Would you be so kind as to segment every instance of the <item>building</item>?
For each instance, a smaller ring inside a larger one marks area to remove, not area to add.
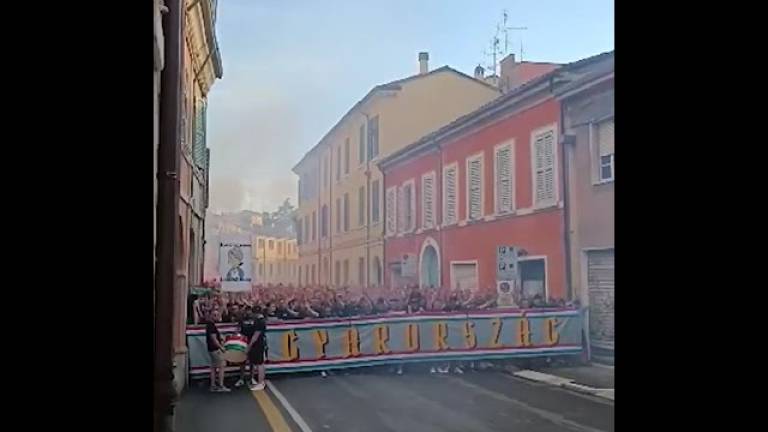
[[[547,298],[569,298],[566,275],[562,158],[559,149],[561,114],[560,104],[553,92],[591,69],[606,57],[599,55],[546,72],[547,68],[541,68],[539,77],[531,73],[528,81],[508,90],[503,96],[424,137],[378,162],[385,179],[386,283],[397,285],[412,283],[429,286],[495,291],[497,280],[497,249],[501,246],[518,247],[519,273],[524,294],[529,297],[539,294]]]
[[[167,430],[172,427],[173,409],[173,394],[182,391],[186,378],[186,309],[189,288],[201,282],[204,252],[204,219],[207,206],[209,152],[206,142],[206,99],[213,82],[222,76],[221,59],[215,35],[216,0],[154,0],[154,17],[154,136],[155,250],[154,320],[155,340],[155,430]]]
[[[615,177],[614,146],[614,64],[612,52],[610,58],[601,63],[595,70],[558,91],[558,98],[563,106],[564,116],[563,129],[565,136],[565,169],[568,184],[566,199],[567,222],[569,227],[568,247],[571,266],[570,282],[575,294],[583,304],[589,306],[589,335],[592,358],[612,363],[614,346],[614,184]]]
[[[383,280],[383,215],[382,176],[375,163],[424,135],[498,97],[500,91],[491,85],[446,66],[429,71],[427,53],[419,53],[419,74],[374,87],[341,118],[333,127],[292,169],[299,177],[299,207],[296,222],[299,250],[298,279],[302,285],[310,284],[368,286],[381,284]]]
[[[298,248],[296,239],[288,238],[280,238],[268,236],[256,235],[253,239],[252,251],[253,255],[254,283],[261,286],[274,285],[297,285],[298,281]]]

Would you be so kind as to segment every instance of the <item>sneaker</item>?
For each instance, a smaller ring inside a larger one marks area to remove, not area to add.
[[[431,367],[430,369],[430,373],[433,374],[437,373],[437,371],[435,367]]]
[[[445,367],[443,368],[438,368],[438,372],[442,374],[445,374],[449,373],[449,367]]]
[[[396,372],[397,375],[402,375],[403,373],[403,369],[401,365],[400,368],[399,366]]]
[[[241,378],[235,383],[234,387],[239,388],[245,385],[245,383],[243,379]]]
[[[211,386],[210,388],[209,386],[209,391],[212,393],[218,392],[218,386]]]
[[[249,386],[249,389],[252,391],[261,391],[265,389],[265,384],[263,383],[259,383],[255,384],[251,383],[253,384]]]
[[[232,392],[230,391],[232,390],[225,386],[220,386],[222,387],[218,387],[217,392],[227,393],[228,392]]]
[[[258,385],[258,381],[254,380],[256,379],[252,379],[251,378],[249,387],[255,386]]]
[[[462,374],[465,372],[459,367],[455,367],[454,369],[454,373],[457,374]]]
[[[321,371],[320,375],[322,376],[320,377],[326,378],[328,375],[326,371]]]

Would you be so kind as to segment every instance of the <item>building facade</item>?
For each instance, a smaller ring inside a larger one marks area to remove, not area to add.
[[[614,204],[615,158],[614,129],[614,64],[612,54],[589,74],[561,90],[557,96],[563,103],[564,117],[563,130],[566,138],[564,146],[567,178],[567,207],[569,231],[568,246],[572,268],[570,281],[575,294],[587,308],[591,357],[612,363],[614,347]]]
[[[497,281],[497,251],[500,246],[512,246],[518,249],[519,273],[523,294],[530,298],[538,294],[545,298],[568,298],[564,219],[563,165],[559,142],[561,117],[560,102],[555,98],[554,91],[588,70],[601,56],[596,56],[535,76],[491,103],[426,136],[380,162],[385,178],[386,265],[385,282],[395,286],[416,283],[422,286],[447,287],[495,292]]]
[[[296,239],[257,235],[253,239],[252,245],[254,277],[254,283],[261,286],[276,285],[298,285],[298,248]]]
[[[299,263],[297,278],[300,284],[347,285],[364,287],[380,285],[384,279],[383,210],[383,179],[376,162],[426,134],[496,98],[500,91],[484,82],[447,67],[429,71],[427,53],[419,53],[420,74],[375,87],[345,114],[333,128],[301,160],[292,170],[299,176],[299,206],[296,224],[299,249]]]

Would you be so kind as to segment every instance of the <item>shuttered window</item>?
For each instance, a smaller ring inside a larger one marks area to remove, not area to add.
[[[358,191],[358,226],[363,226],[365,222],[365,186],[361,186]]]
[[[458,194],[457,185],[457,167],[455,164],[445,168],[443,174],[443,214],[442,219],[443,225],[450,225],[457,222],[457,211]]]
[[[535,187],[534,191],[535,207],[541,207],[556,204],[555,186],[555,137],[554,130],[548,130],[535,135],[533,140],[534,182]]]
[[[403,184],[402,191],[402,223],[401,228],[403,232],[411,232],[415,227],[415,182],[411,180]]]
[[[349,174],[350,156],[350,142],[349,138],[346,138],[345,142],[344,151],[344,174]]]
[[[348,232],[349,230],[350,213],[349,198],[349,194],[345,193],[343,197],[343,226],[344,232]]]
[[[380,195],[379,180],[376,180],[371,183],[371,220],[372,223],[378,223],[380,218]]]
[[[392,235],[396,233],[397,225],[397,187],[392,187],[386,190],[386,202],[385,206],[386,220],[386,232],[388,235]]]
[[[467,220],[476,220],[482,218],[483,214],[483,158],[481,154],[467,159],[467,174],[466,178],[467,188]]]
[[[495,174],[494,178],[495,210],[496,214],[504,214],[514,211],[513,193],[514,181],[513,172],[513,157],[511,144],[505,144],[495,148]]]
[[[398,212],[396,213],[397,217],[396,222],[396,228],[402,233],[405,229],[404,223],[405,219],[405,208],[404,193],[404,189],[401,185],[398,189],[398,195],[397,206]]]
[[[422,221],[422,228],[425,229],[434,228],[435,218],[435,207],[434,190],[435,174],[433,171],[432,173],[426,174],[422,176],[422,182],[421,189],[422,193],[421,197]]]
[[[365,282],[365,261],[363,257],[359,257],[358,260],[358,282],[360,286],[364,286]]]
[[[361,125],[359,131],[358,155],[358,161],[361,166],[365,161],[366,152],[365,135],[365,125]]]
[[[337,234],[341,232],[341,198],[337,198],[336,201],[336,232]]]
[[[597,125],[597,134],[599,154],[599,173],[601,181],[609,181],[614,179],[614,120],[610,119],[602,122]]]
[[[341,146],[339,146],[338,148],[337,146],[336,156],[337,154],[336,161],[336,179],[337,183],[340,180],[341,172],[342,157],[341,152]]]

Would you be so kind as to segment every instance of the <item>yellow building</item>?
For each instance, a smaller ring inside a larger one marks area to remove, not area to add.
[[[299,177],[299,208],[296,222],[299,247],[299,264],[297,276],[300,285],[315,284],[341,286],[379,286],[382,282],[384,269],[382,176],[375,163],[419,138],[492,100],[500,94],[498,88],[446,66],[428,71],[428,53],[419,53],[419,74],[375,87],[348,111],[338,122],[292,169]]]
[[[296,239],[282,238],[259,235],[253,237],[252,248],[254,283],[261,286],[282,284],[285,285],[296,285],[298,281],[298,249]]]

